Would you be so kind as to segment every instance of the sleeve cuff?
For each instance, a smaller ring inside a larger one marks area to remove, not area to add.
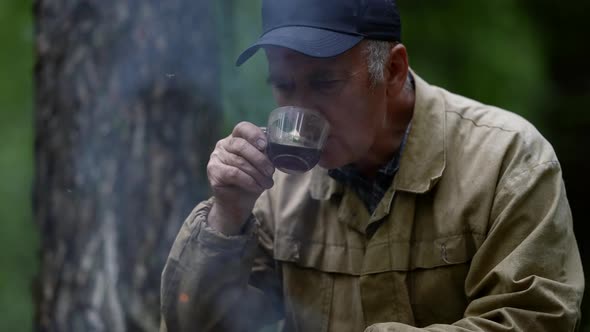
[[[209,248],[215,248],[219,250],[235,252],[244,250],[251,242],[256,241],[256,238],[258,227],[255,217],[251,214],[245,223],[241,234],[229,236],[222,233],[207,224],[205,218],[202,222],[201,229],[196,239],[198,243]]]
[[[255,246],[257,239],[258,224],[255,217],[251,214],[242,227],[241,234],[229,236],[222,233],[207,224],[207,217],[215,199],[212,198],[199,204],[194,211],[194,217],[191,221],[191,226],[192,231],[191,242],[198,246],[206,248],[210,251],[212,250],[234,254],[238,252],[242,252],[250,246]]]

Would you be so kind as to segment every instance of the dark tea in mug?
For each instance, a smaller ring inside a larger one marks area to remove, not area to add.
[[[277,169],[290,174],[302,173],[310,170],[319,162],[321,150],[313,148],[276,143],[270,142],[267,151],[267,155]]]
[[[303,173],[310,170],[319,162],[321,151],[329,133],[329,125],[326,119],[318,112],[300,107],[292,106],[283,106],[272,111],[269,117],[267,126],[264,130],[267,136],[269,144],[266,152],[270,160],[277,169],[283,172],[291,174]]]

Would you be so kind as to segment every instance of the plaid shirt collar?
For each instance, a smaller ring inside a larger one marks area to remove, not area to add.
[[[374,179],[367,179],[352,165],[346,165],[342,167],[328,171],[329,176],[345,186],[350,186],[364,203],[371,215],[392,183],[395,175],[399,168],[400,164],[401,155],[405,146],[407,138],[411,125],[408,125],[399,148],[390,161],[379,169]]]

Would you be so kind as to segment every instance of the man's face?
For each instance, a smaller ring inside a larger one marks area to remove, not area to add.
[[[367,156],[378,132],[382,127],[386,109],[386,92],[383,84],[371,85],[362,44],[339,56],[332,58],[314,58],[282,47],[266,47],[266,52],[269,65],[269,82],[278,106],[298,106],[313,109],[323,114],[331,125],[330,133],[320,159],[320,166],[330,169],[356,162]]]

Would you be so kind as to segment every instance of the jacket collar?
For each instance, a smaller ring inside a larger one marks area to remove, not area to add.
[[[412,124],[400,162],[400,167],[394,179],[393,185],[395,190],[417,193],[424,193],[430,190],[440,178],[444,170],[446,161],[445,146],[445,116],[444,100],[436,88],[430,85],[413,72],[415,82],[415,103]],[[328,171],[317,166],[311,173],[310,194],[312,198],[323,200],[328,199],[335,194],[342,194],[344,190],[343,186],[328,175]]]
[[[430,190],[442,176],[446,164],[445,141],[445,103],[438,89],[432,86],[413,73],[415,80],[415,104],[412,125],[400,163],[400,168],[394,180],[394,189],[404,191],[416,193],[424,193]]]
[[[338,194],[342,194],[344,191],[344,186],[328,175],[328,170],[317,166],[311,171],[310,191],[310,195],[313,199],[320,200],[325,200],[329,199],[333,195]]]

